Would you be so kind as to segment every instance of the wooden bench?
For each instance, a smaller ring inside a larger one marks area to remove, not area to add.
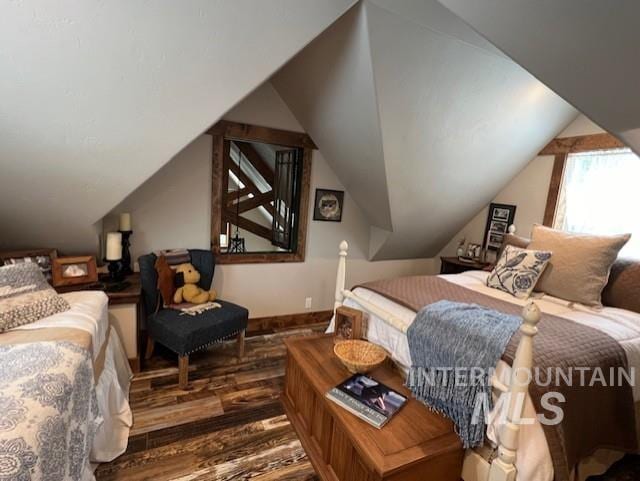
[[[461,443],[449,420],[429,410],[421,403],[412,398],[380,431],[327,399],[325,395],[328,390],[348,378],[350,374],[333,354],[333,337],[325,335],[284,340],[288,350],[284,391],[282,399],[288,417],[295,429],[307,454],[317,473],[323,481],[372,481],[376,480],[413,481],[460,481],[463,456]],[[372,377],[405,395],[410,396],[403,384],[403,378],[388,363],[369,373]]]

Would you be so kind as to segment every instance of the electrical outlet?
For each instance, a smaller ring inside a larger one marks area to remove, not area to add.
[[[312,306],[312,297],[307,297],[305,300],[305,309],[310,309]]]

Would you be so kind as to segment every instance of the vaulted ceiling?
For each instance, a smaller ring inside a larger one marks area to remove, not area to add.
[[[70,2],[4,2],[0,17],[0,223],[0,247],[63,246],[67,252],[88,250],[97,244],[96,222],[251,91],[275,73],[271,81],[303,127],[309,133],[371,223],[370,258],[375,259],[426,257],[433,255],[520,170],[552,138],[576,116],[576,110],[435,0],[211,0],[132,2],[127,0]]]
[[[351,10],[316,39],[273,77],[272,83],[315,142],[371,222],[370,258],[379,259],[429,257],[435,255],[460,228],[495,196],[497,192],[529,162],[543,146],[575,118],[577,112],[563,100],[498,50],[435,0],[368,0]]]
[[[640,84],[640,30],[637,23],[640,18],[640,2],[633,0],[604,1],[600,0],[439,0],[446,6],[518,63],[594,121],[640,153],[640,96],[637,91]]]
[[[0,19],[0,247],[63,246],[66,251],[95,250],[98,236],[93,224],[269,76],[347,10],[356,0],[278,0],[262,1],[240,0],[156,0],[147,3],[129,0],[64,2],[34,0],[27,2],[2,2]]]

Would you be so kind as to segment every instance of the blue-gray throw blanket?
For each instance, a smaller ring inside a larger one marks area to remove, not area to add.
[[[481,445],[484,440],[486,416],[492,408],[490,376],[512,336],[521,323],[521,317],[506,314],[476,305],[443,300],[426,306],[420,310],[407,332],[408,342],[413,365],[408,373],[407,386],[415,397],[434,410],[447,416],[455,423],[456,430],[465,448]]]

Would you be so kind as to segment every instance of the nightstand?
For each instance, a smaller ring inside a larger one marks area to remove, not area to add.
[[[142,312],[140,275],[135,273],[126,277],[130,285],[126,289],[116,292],[105,292],[109,300],[108,310],[110,323],[116,330],[122,343],[133,372],[140,372],[140,357],[139,353],[140,337],[140,321],[143,317]],[[55,288],[57,292],[62,293],[84,290],[104,290],[85,285],[77,285],[73,286],[63,286]]]
[[[477,261],[469,262],[462,261],[457,257],[441,257],[441,267],[440,274],[456,274],[471,270],[484,270],[492,264],[490,263]]]

